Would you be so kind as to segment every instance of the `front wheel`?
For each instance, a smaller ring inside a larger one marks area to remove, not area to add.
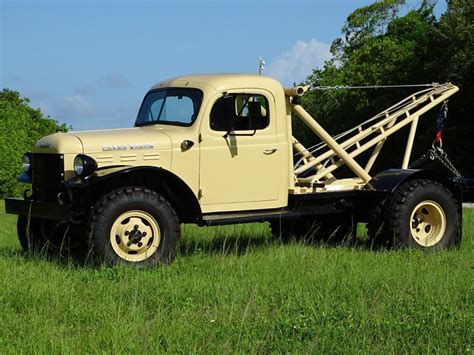
[[[176,246],[180,235],[180,226],[178,218],[173,208],[166,199],[154,191],[136,187],[117,189],[109,193],[102,198],[95,204],[90,224],[90,242],[93,255],[102,262],[109,265],[123,264],[134,265],[141,267],[148,267],[163,263],[169,263],[174,259]]]
[[[36,218],[29,218],[25,216],[19,216],[17,222],[17,231],[20,244],[22,248],[25,252],[42,253],[53,255],[58,255],[63,257],[76,256],[82,251],[83,245],[83,230],[80,225],[74,225],[70,223]]]
[[[387,201],[378,208],[378,212],[374,214],[374,220],[368,224],[368,234],[374,240],[382,240],[387,245],[406,247],[428,250],[436,250],[459,246],[461,239],[461,228],[459,207],[451,192],[438,182],[421,179],[407,182],[399,187]]]

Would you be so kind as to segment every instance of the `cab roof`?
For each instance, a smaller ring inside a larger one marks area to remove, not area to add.
[[[189,75],[172,78],[162,81],[152,86],[151,90],[153,90],[165,87],[192,87],[209,86],[216,90],[216,91],[234,88],[264,88],[271,91],[282,91],[283,89],[282,85],[276,80],[267,76],[252,74],[199,74],[197,75]]]

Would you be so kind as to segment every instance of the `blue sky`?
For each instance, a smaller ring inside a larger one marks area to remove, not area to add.
[[[258,59],[261,55],[266,61],[265,74],[273,76],[287,85],[302,80],[316,67],[320,67],[329,56],[329,44],[338,36],[348,14],[357,8],[372,3],[372,0],[323,0],[315,1],[293,0],[190,1],[180,0],[170,1],[118,0],[46,1],[1,0],[0,15],[0,86],[16,90],[30,99],[32,106],[41,108],[44,113],[78,130],[104,128],[128,127],[132,125],[144,93],[155,83],[169,77],[193,73],[226,72],[256,73],[258,69]],[[439,0],[438,13],[445,9],[444,0]],[[420,2],[408,1],[407,10]]]

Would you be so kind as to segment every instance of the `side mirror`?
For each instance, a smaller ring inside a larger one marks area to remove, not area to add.
[[[235,110],[235,97],[236,96],[227,94],[222,98],[223,102],[222,104],[223,110],[223,118],[225,126],[226,132],[224,136],[224,137],[228,137],[230,133],[234,130],[235,122],[235,118],[233,114]]]
[[[261,123],[262,117],[261,108],[261,104],[258,102],[248,102],[248,111],[249,125],[249,129],[254,131],[260,128],[259,126]]]

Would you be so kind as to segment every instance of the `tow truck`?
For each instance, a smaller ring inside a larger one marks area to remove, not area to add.
[[[236,74],[183,76],[159,82],[148,91],[141,105],[133,128],[61,133],[56,133],[40,139],[32,150],[24,155],[22,181],[31,185],[22,198],[6,198],[6,212],[18,215],[18,236],[23,250],[36,252],[42,250],[62,253],[84,248],[97,260],[106,264],[130,264],[147,267],[170,262],[175,258],[181,222],[207,226],[253,222],[270,222],[273,233],[283,238],[324,237],[328,230],[336,237],[353,234],[356,223],[367,223],[368,237],[394,246],[433,250],[457,247],[461,244],[462,202],[473,192],[474,180],[428,170],[409,168],[419,120],[425,113],[446,101],[459,88],[451,84],[434,84],[411,95],[350,130],[333,137],[300,105],[300,98],[311,88],[302,86],[285,88],[276,80],[262,75]],[[399,166],[384,171],[372,171],[387,138],[405,127],[409,127],[405,150]],[[292,135],[292,120],[300,118],[321,141],[316,147],[307,148]],[[345,165],[352,175],[338,178],[338,170]],[[431,154],[440,156],[440,147],[434,147]],[[366,161],[360,160],[362,153],[370,154]]]

